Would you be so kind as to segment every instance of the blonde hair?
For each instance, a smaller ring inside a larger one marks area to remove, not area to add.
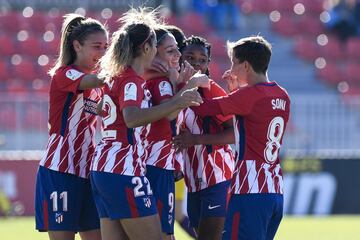
[[[50,76],[53,76],[58,68],[72,64],[76,59],[77,55],[73,47],[73,41],[76,40],[82,44],[87,38],[90,34],[97,32],[102,32],[107,35],[107,30],[103,24],[96,20],[91,18],[86,18],[80,15],[71,13],[64,15],[64,21],[62,26],[61,35],[60,49],[59,56],[56,61],[53,67],[48,72]]]
[[[156,37],[151,24],[156,22],[154,12],[149,10],[148,8],[142,8],[136,9],[132,8],[124,14],[118,21],[123,24],[120,29],[113,33],[110,45],[105,54],[100,60],[100,71],[99,76],[103,78],[109,77],[113,77],[118,75],[133,62],[133,60],[141,54],[140,49],[147,43],[152,43]]]

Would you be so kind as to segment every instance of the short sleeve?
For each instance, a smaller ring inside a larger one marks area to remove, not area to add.
[[[135,79],[130,79],[121,84],[120,87],[119,92],[120,90],[119,100],[120,110],[121,110],[126,107],[133,106],[141,107],[141,103],[144,97],[144,95],[143,82],[138,79],[134,78]]]
[[[54,77],[53,76],[53,81],[55,81],[55,85],[57,86],[57,89],[63,92],[71,92],[75,94],[78,90],[79,85],[82,79],[86,74],[73,68],[74,67],[64,67],[66,68],[61,68],[57,70]]]
[[[255,95],[253,91],[253,88],[247,88],[240,89],[231,93],[231,94],[225,97],[217,98],[215,98],[217,101],[220,107],[223,114],[224,115],[230,115],[230,114],[246,116],[250,113],[254,105],[256,98],[255,100]]]
[[[155,106],[156,105],[160,104],[163,100],[171,98],[173,95],[173,90],[171,82],[168,79],[164,78],[162,79],[153,80],[155,81],[153,86],[152,87],[151,91],[152,97],[152,102]]]

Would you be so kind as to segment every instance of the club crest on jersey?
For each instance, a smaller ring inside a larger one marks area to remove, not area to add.
[[[63,222],[63,218],[64,218],[62,213],[55,213],[55,221],[59,224]]]
[[[165,81],[161,81],[163,82],[160,82],[159,87],[160,94],[161,96],[168,95],[173,96],[172,89],[172,88],[169,82]]]
[[[79,79],[80,77],[84,75],[85,74],[74,69],[70,69],[66,71],[66,77],[74,81],[75,80]]]
[[[143,198],[144,203],[145,207],[150,208],[151,206],[151,202],[150,198],[146,197],[147,198]]]
[[[137,87],[135,83],[129,82],[131,83],[127,83],[124,88],[124,101],[132,100],[136,101],[137,99]]]

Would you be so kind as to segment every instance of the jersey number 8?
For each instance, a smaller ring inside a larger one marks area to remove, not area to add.
[[[280,142],[282,138],[284,131],[284,120],[283,118],[278,116],[278,117],[273,118],[268,127],[267,136],[268,141],[267,142],[266,147],[264,151],[264,157],[267,163],[272,164],[277,160],[279,151],[281,146]]]

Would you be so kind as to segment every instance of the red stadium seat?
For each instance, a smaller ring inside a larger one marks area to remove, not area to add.
[[[207,41],[211,44],[211,57],[217,61],[219,61],[222,59],[227,58],[227,54],[226,43],[223,39],[213,34],[212,34],[207,37]]]
[[[0,60],[0,82],[4,82],[5,81],[10,77],[10,72],[8,71],[10,71],[8,62],[5,60]]]
[[[295,40],[294,51],[298,56],[306,60],[308,60],[312,61],[321,56],[321,54],[319,46],[316,42],[316,40],[312,38],[302,37],[297,37]]]
[[[303,3],[305,7],[305,11],[315,15],[320,13],[325,10],[324,7],[324,0],[296,0],[296,2],[298,2]],[[283,0],[285,1],[287,0]]]
[[[17,44],[19,48],[18,51],[22,54],[31,56],[36,57],[44,53],[44,49],[42,45],[43,43],[42,39],[37,36],[30,36],[27,40],[23,41],[18,41]]]
[[[344,60],[346,55],[345,52],[345,48],[343,45],[337,38],[333,37],[329,37],[328,39],[328,43],[326,45],[322,46],[320,46],[320,49],[322,56],[328,59],[330,59],[334,61],[342,61]]]
[[[18,65],[12,65],[13,72],[16,78],[18,78],[24,80],[31,80],[31,81],[39,77],[39,74],[37,69],[37,65],[38,65],[36,61],[25,58],[24,57]]]
[[[346,46],[346,54],[349,60],[351,60],[360,61],[360,39],[358,38],[350,38],[347,43]]]
[[[335,86],[337,84],[342,81],[346,80],[344,76],[344,73],[340,67],[340,66],[335,63],[328,62],[324,68],[320,69],[317,70],[317,75],[320,79],[324,80],[327,84]]]
[[[212,61],[211,61],[209,65],[209,70],[211,79],[214,79],[212,80],[217,81],[221,80],[221,76],[222,77],[224,71],[221,68],[216,62]]]
[[[21,15],[19,15],[20,29],[23,30],[27,30],[33,32],[37,33],[35,34],[40,34],[44,32],[47,21],[46,22],[47,14],[47,13],[42,11],[36,10],[32,16],[30,17],[25,17]]]
[[[186,15],[182,16],[180,21],[179,22],[179,27],[183,29],[188,35],[194,34],[195,35],[204,35],[206,32],[207,34],[210,32],[210,28],[206,22],[203,16],[195,13],[187,13]]]
[[[5,34],[0,36],[0,55],[6,57],[10,56],[11,55],[15,54],[15,47],[13,38],[12,38],[10,34],[10,36]]]
[[[317,16],[307,15],[301,15],[298,20],[297,31],[303,35],[304,34],[314,35],[318,35],[324,32],[324,29],[323,24],[320,20],[318,14]]]
[[[12,34],[17,32],[20,30],[20,26],[19,15],[17,11],[12,11],[8,13],[0,16],[0,29],[6,33],[7,34]]]
[[[295,36],[299,31],[296,25],[295,18],[294,16],[287,14],[282,14],[280,20],[272,23],[272,29],[276,32],[282,35],[289,37]]]

